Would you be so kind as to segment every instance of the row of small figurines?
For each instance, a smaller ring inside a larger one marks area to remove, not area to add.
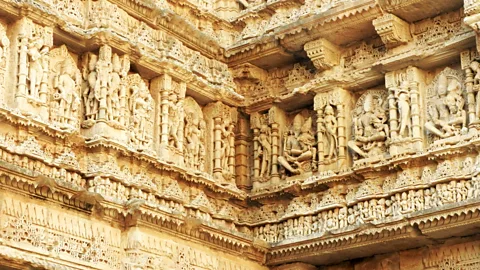
[[[119,270],[121,258],[119,250],[103,242],[102,243],[103,235],[98,238],[93,237],[88,240],[80,239],[77,237],[61,234],[55,231],[40,227],[34,226],[35,225],[24,217],[12,218],[0,225],[0,240],[6,240],[4,244],[14,246],[19,245],[25,248],[25,244],[32,245],[36,248],[48,251],[52,254],[66,254],[80,260],[87,262],[102,262],[111,266]]]
[[[145,191],[141,189],[133,187],[128,187],[119,182],[98,176],[87,181],[79,174],[75,172],[71,172],[65,169],[47,165],[41,161],[11,153],[0,148],[0,160],[30,171],[34,174],[34,172],[56,180],[57,183],[62,182],[73,187],[78,190],[85,190],[92,193],[96,193],[101,195],[107,200],[122,204],[130,200],[143,200],[148,205],[172,212],[176,211],[181,213],[185,212],[185,208],[182,204],[172,200],[168,200],[157,196],[152,192]],[[215,219],[208,213],[200,211],[189,212],[192,217],[199,218],[207,222],[213,221],[217,224],[224,226],[225,222]],[[235,225],[231,224],[225,225],[229,229],[235,231]]]
[[[302,216],[298,218],[292,218],[282,222],[259,226],[254,228],[253,232],[255,237],[272,243],[296,237],[302,237],[329,231],[352,229],[364,223],[377,223],[385,221],[388,219],[397,218],[420,211],[460,202],[480,197],[480,179],[476,178],[472,180],[451,181],[447,183],[438,184],[434,187],[416,190],[411,190],[395,194],[388,199],[373,199],[361,202],[349,207],[337,208],[323,211],[317,214],[313,215]]]

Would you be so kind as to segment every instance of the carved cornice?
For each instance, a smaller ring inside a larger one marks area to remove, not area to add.
[[[327,70],[340,63],[340,59],[341,53],[340,49],[335,45],[327,40],[323,38],[317,40],[309,42],[305,44],[304,48],[307,53],[307,55],[319,71]]]
[[[392,14],[386,14],[372,21],[377,32],[382,39],[387,48],[393,48],[400,45],[405,44],[411,40],[410,25],[406,22],[396,16]]]

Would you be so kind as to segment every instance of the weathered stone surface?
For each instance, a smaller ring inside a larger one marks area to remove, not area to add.
[[[183,0],[179,1],[81,0],[0,1],[0,226],[0,264],[11,268],[82,269],[295,269],[364,270],[479,269],[480,175],[480,72],[479,35],[480,9],[477,1],[269,0]]]

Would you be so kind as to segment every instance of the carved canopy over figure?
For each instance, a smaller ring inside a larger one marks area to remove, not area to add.
[[[292,126],[288,132],[284,136],[283,155],[278,157],[278,162],[287,170],[293,174],[300,174],[306,171],[311,171],[315,165],[316,148],[314,146],[316,142],[312,129],[312,118],[311,116],[306,119],[300,112],[294,118]]]
[[[361,157],[366,158],[381,155],[389,132],[388,131],[385,103],[386,96],[384,92],[378,91],[369,91],[362,96],[357,103],[357,107],[352,119],[354,140],[349,141],[348,144],[349,148]]]
[[[425,124],[425,128],[433,134],[441,138],[445,138],[467,132],[466,121],[467,118],[465,108],[464,110],[465,101],[462,95],[462,85],[459,78],[454,70],[447,68],[438,75],[434,81],[433,85],[429,92],[429,99],[427,105],[428,122]]]

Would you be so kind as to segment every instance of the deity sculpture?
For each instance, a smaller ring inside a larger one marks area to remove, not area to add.
[[[28,95],[34,98],[39,98],[40,88],[42,81],[47,74],[48,69],[47,56],[49,51],[49,47],[45,46],[44,41],[42,37],[37,37],[31,39],[29,43],[27,55],[28,55],[28,77],[29,82]]]
[[[98,121],[107,123],[116,128],[125,129],[128,125],[125,113],[130,109],[127,106],[127,100],[130,93],[127,93],[125,83],[130,65],[127,56],[119,57],[116,53],[112,54],[111,48],[107,46],[101,46],[98,56],[87,52],[84,58],[84,64],[83,75],[84,83],[82,91],[82,98],[84,103],[85,113],[85,120],[82,125],[85,129],[92,126]]]
[[[462,87],[459,78],[453,75],[447,75],[443,73],[438,75],[438,79],[434,85],[435,95],[431,97],[427,106],[428,120],[424,127],[433,134],[441,138],[445,138],[467,132],[466,123],[467,116],[464,107],[465,102],[462,96]]]
[[[258,156],[261,156],[260,163],[260,175],[258,176],[262,177],[270,175],[271,169],[272,153],[271,136],[269,127],[267,125],[263,125],[260,129],[260,135],[258,136],[258,140],[259,144],[257,149],[256,150]]]
[[[325,114],[322,123],[324,124],[320,126],[320,130],[324,135],[325,140],[326,138],[326,147],[327,151],[325,153],[327,160],[330,160],[337,155],[336,150],[338,144],[336,131],[338,126],[336,118],[334,115],[334,111],[332,106],[328,105],[325,108]]]
[[[206,153],[205,149],[206,137],[206,123],[203,117],[203,113],[201,108],[195,100],[191,97],[186,97],[183,104],[185,113],[184,126],[184,134],[185,140],[183,141],[184,147],[184,157],[186,166],[200,171],[204,170],[205,157]]]
[[[312,133],[312,120],[311,116],[306,119],[299,113],[294,117],[293,124],[290,130],[285,134],[283,150],[283,156],[278,156],[278,162],[288,171],[293,174],[301,174],[307,170],[311,170],[315,165],[314,161],[316,154],[316,148],[314,147],[316,140]]]
[[[349,141],[348,145],[350,149],[363,158],[371,157],[381,155],[382,149],[385,145],[385,142],[389,133],[388,132],[387,118],[381,95],[374,96],[372,93],[367,93],[364,99],[359,100],[361,104],[357,107],[357,111],[353,117],[354,140]]]
[[[151,96],[147,87],[144,82],[140,82],[138,85],[134,85],[130,88],[132,88],[133,92],[130,98],[130,103],[131,120],[130,123],[132,132],[133,131],[134,135],[130,137],[133,144],[143,149],[148,147],[152,141],[152,134],[151,130],[153,126],[153,122],[152,120],[151,113],[153,110],[153,100]]]
[[[183,116],[183,101],[178,99],[177,93],[173,92],[169,94],[169,104],[168,102],[169,110],[169,145],[178,149],[180,140],[179,138],[180,124],[181,119]]]
[[[233,143],[234,137],[235,135],[233,130],[234,126],[233,123],[232,125],[228,119],[221,128],[221,140],[222,144],[221,149],[221,163],[224,173],[227,172],[233,174],[230,167],[230,160],[234,155],[233,151],[232,150],[234,146]]]
[[[80,84],[80,81],[74,71],[74,67],[65,59],[61,64],[60,71],[59,75],[55,77],[54,84],[55,93],[54,96],[54,100],[58,103],[56,107],[57,109],[57,114],[56,118],[58,122],[64,126],[68,126],[75,127],[77,120],[77,115],[79,110],[80,102],[81,102],[77,91]]]
[[[471,62],[469,67],[473,74],[473,85],[474,85],[473,89],[476,93],[475,98],[475,113],[476,119],[480,118],[480,92],[479,84],[480,86],[480,63],[478,60],[474,60]]]
[[[97,73],[95,68],[97,63],[97,56],[93,54],[89,54],[87,60],[88,62],[84,68],[83,73],[83,78],[85,82],[84,87],[83,85],[82,95],[85,108],[85,116],[86,120],[94,120],[95,116],[98,112],[98,104],[95,100],[95,92],[99,91],[96,83],[97,79]]]
[[[403,137],[411,137],[412,135],[411,111],[410,106],[410,99],[408,89],[408,81],[402,81],[400,87],[394,89],[394,96],[396,100],[399,113],[399,129],[398,136]]]

